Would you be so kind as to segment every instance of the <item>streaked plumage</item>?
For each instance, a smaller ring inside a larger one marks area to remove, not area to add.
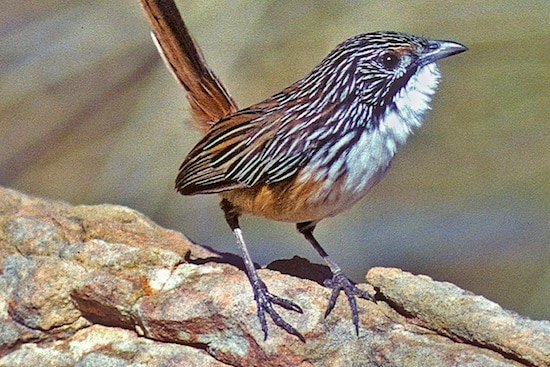
[[[399,147],[413,130],[420,125],[439,80],[439,73],[435,64],[436,60],[467,50],[463,45],[448,41],[436,41],[396,32],[379,32],[359,35],[342,42],[308,75],[274,96],[240,111],[219,80],[206,64],[199,47],[188,32],[173,2],[169,0],[156,1],[142,0],[154,29],[154,36],[167,64],[186,91],[196,125],[207,133],[182,162],[176,181],[176,190],[185,195],[219,193],[222,198],[221,206],[239,246],[258,309],[258,317],[266,339],[268,331],[266,312],[275,324],[304,341],[302,334],[284,320],[272,306],[277,305],[292,311],[303,312],[294,302],[272,295],[258,275],[246,246],[238,220],[241,214],[248,213],[280,221],[295,222],[298,230],[325,260],[334,277],[325,284],[333,290],[324,316],[331,312],[342,289],[352,310],[352,320],[358,334],[359,320],[355,296],[375,300],[368,292],[360,290],[328,256],[313,235],[313,230],[319,221],[349,208],[383,177]]]
[[[179,192],[186,194],[220,193],[234,204],[237,210],[281,221],[296,222],[317,221],[347,209],[368,192],[371,187],[382,178],[396,151],[413,129],[419,126],[440,77],[435,64],[426,62],[419,56],[432,45],[428,39],[394,32],[378,32],[354,37],[342,43],[325,58],[310,74],[269,99],[225,117],[213,125],[206,135],[189,154],[181,166],[176,185]],[[228,190],[240,189],[234,193]]]

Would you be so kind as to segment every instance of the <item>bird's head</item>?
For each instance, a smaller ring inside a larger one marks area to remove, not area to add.
[[[429,85],[419,85],[415,87],[426,88],[427,94],[433,94],[427,89],[435,89],[439,76],[435,63],[438,60],[468,50],[465,46],[455,42],[440,40],[431,40],[423,37],[394,32],[377,32],[357,36],[346,41],[352,49],[355,49],[355,53],[352,57],[356,63],[355,72],[356,92],[360,94],[363,101],[380,109],[393,102],[398,93],[408,86],[409,82],[424,73],[426,78],[423,82]]]
[[[358,35],[341,43],[316,67],[308,77],[304,78],[302,88],[307,89],[316,89],[315,98],[320,98],[329,103],[355,102],[359,101],[368,108],[370,117],[377,117],[382,115],[388,105],[392,105],[401,94],[412,88],[429,97],[433,94],[439,79],[439,73],[434,63],[438,60],[468,50],[465,46],[455,42],[442,40],[432,40],[422,37],[396,32],[376,32]]]

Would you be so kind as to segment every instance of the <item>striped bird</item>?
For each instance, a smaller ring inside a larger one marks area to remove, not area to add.
[[[353,322],[358,333],[358,315],[355,296],[374,300],[372,295],[359,289],[329,257],[312,234],[316,224],[349,208],[360,199],[384,176],[397,150],[415,128],[420,126],[440,77],[435,61],[465,51],[466,47],[456,42],[436,40],[395,32],[377,32],[358,35],[341,43],[317,66],[306,76],[274,96],[240,111],[221,83],[207,65],[197,44],[191,37],[179,15],[172,10],[169,16],[153,18],[154,34],[157,44],[167,63],[186,90],[196,123],[206,134],[183,161],[176,179],[176,189],[183,195],[218,193],[222,198],[221,205],[228,223],[236,237],[254,293],[261,325],[266,339],[268,331],[265,313],[280,327],[304,341],[302,334],[280,317],[273,305],[300,312],[301,308],[293,302],[271,294],[256,272],[238,221],[239,215],[250,214],[278,221],[296,223],[298,229],[320,254],[331,269],[333,277],[324,283],[333,290],[325,315],[331,312],[341,291],[345,293],[351,308]]]

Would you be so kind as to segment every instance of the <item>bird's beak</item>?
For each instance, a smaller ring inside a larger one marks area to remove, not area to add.
[[[426,65],[434,62],[440,59],[454,55],[469,50],[466,46],[456,42],[444,40],[430,40],[427,46],[421,56],[422,64]]]

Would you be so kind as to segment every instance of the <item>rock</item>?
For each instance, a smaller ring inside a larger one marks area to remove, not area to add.
[[[415,276],[397,269],[373,268],[367,273],[367,281],[378,289],[388,302],[399,309],[417,324],[428,328],[459,342],[466,342],[494,350],[530,365],[548,365],[550,360],[550,322],[533,321],[503,309],[498,305],[482,297],[463,290],[448,282],[435,282],[427,276]]]
[[[447,283],[436,282],[425,276],[417,276],[394,269],[374,268],[366,278],[378,291],[378,303],[358,299],[360,322],[359,336],[355,334],[345,296],[339,299],[333,313],[323,318],[330,292],[319,284],[327,269],[298,258],[277,262],[259,272],[272,293],[294,300],[304,311],[303,315],[281,309],[280,313],[306,337],[306,344],[269,323],[269,337],[265,340],[257,319],[255,302],[247,278],[234,257],[222,255],[193,244],[180,234],[160,227],[141,214],[124,207],[110,205],[73,206],[31,197],[12,190],[0,189],[0,366],[129,366],[183,365],[188,366],[352,366],[373,365],[396,366],[550,366],[550,322],[529,320],[502,309],[497,305]],[[298,277],[296,273],[315,275],[310,279]]]

